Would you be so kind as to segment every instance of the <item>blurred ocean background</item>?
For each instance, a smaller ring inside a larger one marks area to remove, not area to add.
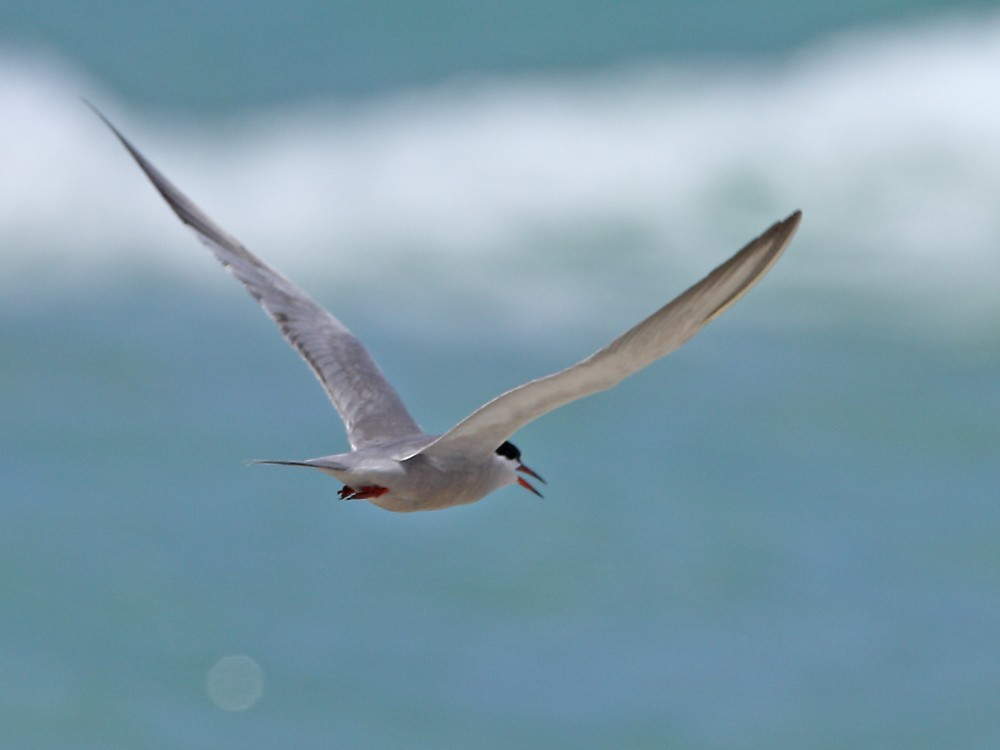
[[[0,748],[15,750],[138,748],[998,748],[1000,739],[1000,3],[937,0],[870,3],[584,2],[201,2],[0,2]],[[336,499],[337,483],[319,473],[244,465],[251,458],[302,458],[345,450],[343,430],[318,385],[253,302],[176,220],[80,96],[93,100],[172,179],[222,225],[320,299],[367,343],[424,428],[440,432],[500,391],[578,360],[685,288],[774,221],[801,207],[805,220],[790,250],[758,288],[684,348],[610,391],[551,414],[515,436],[527,462],[549,480],[544,501],[512,487],[465,508],[403,516]]]

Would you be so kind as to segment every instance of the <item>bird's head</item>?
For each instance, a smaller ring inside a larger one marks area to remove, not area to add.
[[[496,454],[509,461],[514,465],[514,470],[530,476],[545,484],[545,480],[541,476],[521,462],[521,452],[515,445],[508,441],[504,441],[496,450]],[[519,476],[516,479],[518,484],[541,498],[542,494],[525,479]]]

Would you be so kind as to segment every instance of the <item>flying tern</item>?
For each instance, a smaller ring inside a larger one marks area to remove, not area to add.
[[[540,496],[540,492],[523,475],[545,482],[521,460],[521,451],[508,440],[522,426],[563,405],[611,387],[682,345],[746,293],[772,266],[789,243],[801,220],[800,210],[771,227],[689,289],[595,353],[568,368],[531,381],[495,397],[440,436],[423,432],[361,342],[333,315],[217,225],[142,155],[100,111],[95,113],[105,122],[180,220],[187,225],[260,304],[316,375],[343,421],[351,448],[350,452],[303,460],[267,460],[259,463],[312,467],[333,476],[345,485],[338,493],[342,499],[364,499],[384,509],[399,512],[440,509],[473,502],[513,482]]]

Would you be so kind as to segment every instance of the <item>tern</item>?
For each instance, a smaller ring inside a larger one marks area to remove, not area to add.
[[[143,156],[101,112],[90,105],[122,144],[180,220],[186,224],[261,305],[318,378],[344,424],[351,448],[350,452],[303,460],[268,460],[258,462],[320,469],[343,483],[339,498],[366,500],[389,511],[402,512],[440,509],[474,502],[502,487],[515,483],[540,496],[523,474],[544,483],[542,477],[522,462],[520,450],[509,440],[517,430],[554,409],[610,387],[675,350],[743,296],[774,264],[792,238],[801,220],[800,210],[772,226],[689,289],[595,353],[565,369],[518,386],[494,398],[441,435],[427,434],[420,428],[362,343],[336,318],[284,276],[264,262],[216,224]]]

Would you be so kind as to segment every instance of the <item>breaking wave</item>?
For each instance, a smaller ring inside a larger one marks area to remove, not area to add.
[[[595,288],[609,289],[608,300],[620,298],[622,289],[652,289],[644,307],[665,298],[664,275],[677,291],[775,220],[801,207],[806,217],[792,251],[769,281],[796,311],[823,293],[848,293],[899,310],[901,320],[918,315],[948,328],[979,325],[1000,310],[995,288],[1000,278],[1000,99],[993,94],[1000,69],[1000,18],[987,23],[954,23],[840,37],[780,62],[697,68],[662,65],[560,77],[473,78],[358,103],[313,103],[224,120],[131,111],[92,79],[57,60],[0,51],[0,199],[1,287],[8,298],[40,298],[67,285],[119,284],[138,273],[188,274],[197,279],[217,278],[191,256],[174,220],[98,120],[79,101],[82,94],[95,101],[165,173],[224,226],[275,265],[314,289],[326,285],[397,291],[426,280],[445,299],[489,299],[512,309],[526,304],[564,321],[593,306]]]

